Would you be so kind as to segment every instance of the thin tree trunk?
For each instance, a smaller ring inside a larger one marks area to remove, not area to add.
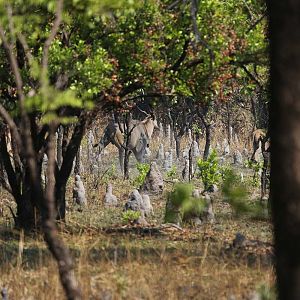
[[[81,171],[80,173],[81,169],[81,150],[79,146],[75,159],[74,174],[76,175],[80,175]]]
[[[299,257],[300,249],[300,174],[299,170],[300,162],[300,71],[300,61],[299,57],[300,49],[300,1],[296,0],[269,0],[267,2],[270,15],[271,63],[271,91],[270,114],[271,158],[271,197],[274,227],[277,281],[279,299],[290,300],[300,300],[300,261]]]
[[[180,151],[181,139],[181,135],[180,137],[177,133],[175,136],[176,155],[176,156],[179,160],[180,156]]]
[[[130,151],[128,148],[131,136],[132,131],[134,127],[132,128],[130,128],[131,119],[131,115],[129,114],[130,115],[126,115],[125,124],[125,131],[124,129],[125,135],[125,145],[124,164],[124,179],[129,179],[129,163]]]
[[[50,125],[48,152],[48,157],[47,176],[48,180],[46,190],[45,192],[43,217],[42,217],[44,236],[50,251],[56,260],[58,264],[60,279],[68,299],[76,300],[77,299],[82,299],[81,291],[75,277],[72,259],[68,249],[59,237],[58,234],[55,221],[56,217],[56,209],[54,192],[55,190],[55,145],[54,124]]]
[[[209,155],[209,151],[211,142],[211,125],[209,124],[205,124],[205,133],[206,135],[204,152],[203,157],[204,160],[208,160],[207,159]]]
[[[61,168],[63,157],[63,130],[64,132],[63,126],[59,126],[58,130],[57,141],[57,162],[58,168]]]
[[[193,143],[190,144],[189,153],[189,166],[188,175],[188,179],[190,182],[193,176],[192,172],[193,170],[192,171],[193,167]]]
[[[65,213],[66,205],[65,200],[66,186],[67,182],[72,170],[74,160],[85,132],[86,124],[86,120],[84,116],[82,116],[80,122],[76,125],[74,129],[73,134],[68,144],[69,145],[64,145],[63,150],[63,160],[62,165],[60,170],[56,172],[56,180],[55,195],[57,206],[57,218],[61,220],[65,220]],[[64,132],[65,135],[65,129]]]

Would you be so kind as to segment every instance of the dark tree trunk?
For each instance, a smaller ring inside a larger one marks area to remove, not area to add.
[[[257,127],[257,117],[256,108],[255,101],[253,97],[251,97],[251,109],[254,121],[255,127],[254,125],[255,129],[254,127],[255,130]]]
[[[271,155],[271,197],[274,226],[277,280],[279,299],[292,300],[300,299],[300,179],[300,174],[299,170],[300,162],[300,71],[300,61],[299,57],[300,49],[300,1],[296,0],[283,1],[279,0],[267,1],[270,17],[271,59],[271,93],[270,116]]]
[[[188,175],[188,179],[190,182],[193,176],[192,172],[193,166],[193,143],[190,144],[189,155],[189,166]]]
[[[230,108],[228,103],[226,103],[227,117],[227,127],[226,125],[227,130],[227,134],[228,144],[231,145],[231,137],[232,139],[231,133],[232,135],[231,128],[231,123]]]
[[[206,161],[209,155],[209,151],[211,142],[211,125],[209,124],[205,124],[205,145],[203,157],[204,161],[205,159]]]
[[[61,168],[63,157],[63,130],[64,132],[63,126],[59,126],[57,133],[57,164],[59,169]]]
[[[74,174],[76,175],[80,175],[81,171],[80,173],[81,169],[81,150],[79,146],[75,159]]]
[[[63,131],[62,146],[62,157],[64,157],[66,153],[68,144],[69,142],[69,137],[70,125],[66,125],[63,127]]]
[[[63,160],[62,165],[60,170],[56,172],[55,196],[56,200],[57,210],[57,218],[61,220],[65,220],[65,215],[66,203],[65,199],[66,187],[67,181],[71,173],[73,165],[73,162],[80,146],[81,141],[84,135],[86,127],[86,121],[85,117],[82,117],[78,124],[74,128],[73,134],[67,146],[65,145],[63,148]],[[64,137],[66,137],[65,134],[65,129],[64,132]]]
[[[177,133],[177,135],[175,135],[175,140],[176,152],[176,156],[179,160],[180,156],[180,151],[181,139],[181,135],[180,137]]]
[[[263,151],[263,165],[261,177],[261,199],[263,200],[267,194],[268,177],[268,173],[270,161],[270,153],[266,151]]]
[[[124,161],[124,179],[127,180],[129,179],[129,164],[130,150],[126,149],[125,148]]]
[[[132,131],[134,127],[133,125],[133,128],[130,128],[129,124],[131,123],[131,116],[132,115],[128,114],[125,119],[125,126],[124,130],[125,134],[125,144],[124,163],[124,179],[129,179],[129,159],[131,151],[128,148]]]

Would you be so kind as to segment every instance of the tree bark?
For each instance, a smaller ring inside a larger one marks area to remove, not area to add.
[[[58,127],[57,138],[57,162],[58,168],[61,168],[63,157],[63,134],[64,130],[62,125]]]
[[[283,1],[279,0],[267,0],[270,18],[271,60],[271,94],[270,117],[271,155],[271,196],[274,227],[277,282],[279,299],[292,300],[300,299],[300,179],[300,174],[299,170],[300,162],[300,63],[299,55],[300,51],[300,2],[296,0]]]
[[[205,141],[205,145],[203,157],[204,160],[208,160],[207,159],[209,155],[209,151],[211,142],[211,125],[209,124],[205,124],[205,137],[206,137]]]
[[[73,165],[73,162],[80,146],[83,137],[85,132],[86,126],[86,120],[85,116],[82,116],[79,122],[75,127],[71,138],[68,145],[64,145],[63,154],[63,160],[61,168],[56,174],[55,196],[56,200],[57,210],[57,218],[61,220],[65,220],[65,212],[66,206],[65,199],[66,187],[67,181],[71,173]]]
[[[48,180],[42,205],[43,209],[42,208],[43,215],[42,219],[43,225],[44,236],[50,251],[58,263],[58,267],[61,281],[68,299],[82,299],[81,291],[76,280],[74,272],[72,259],[68,249],[58,235],[55,221],[56,217],[55,196],[55,145],[54,124],[50,129],[49,136],[47,176]]]

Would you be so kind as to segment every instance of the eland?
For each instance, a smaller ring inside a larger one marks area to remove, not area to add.
[[[98,143],[93,146],[95,147],[99,147],[99,154],[105,147],[111,143],[117,147],[119,152],[119,160],[121,169],[123,173],[123,169],[125,149],[127,149],[133,153],[138,162],[144,162],[145,152],[146,154],[146,149],[149,145],[152,135],[155,129],[159,129],[157,122],[153,114],[147,114],[146,118],[141,121],[132,119],[129,123],[129,128],[128,130],[130,134],[127,146],[126,145],[126,141],[124,135],[124,125],[111,121],[106,127],[104,131],[103,135]]]

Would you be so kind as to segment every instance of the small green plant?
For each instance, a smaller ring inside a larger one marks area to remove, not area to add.
[[[268,218],[268,207],[263,203],[261,201],[249,202],[249,192],[245,184],[241,182],[240,177],[236,174],[235,174],[233,170],[228,169],[224,177],[222,189],[222,193],[225,201],[230,204],[236,215],[247,214],[253,218],[260,219],[264,219]]]
[[[150,169],[150,164],[144,163],[138,163],[137,162],[136,167],[139,172],[139,175],[135,178],[133,184],[135,187],[139,187],[144,183],[146,176]]]
[[[171,169],[170,170],[166,172],[166,177],[169,179],[175,179],[177,176],[177,169],[176,165],[173,165]]]
[[[277,296],[276,289],[274,286],[270,286],[263,284],[258,288],[258,290],[257,291],[259,295],[261,300],[274,300],[278,298]]]
[[[102,176],[102,180],[104,183],[108,183],[111,179],[116,178],[116,174],[117,174],[116,170],[116,166],[113,162],[110,167],[106,170]]]
[[[245,186],[240,180],[239,176],[234,173],[233,170],[228,169],[224,177],[222,189],[222,193],[224,197],[224,200],[229,203],[237,215],[240,214],[245,213],[250,211],[250,209],[249,205],[247,205],[248,196],[248,192]]]
[[[204,185],[205,190],[207,190],[214,184],[218,183],[220,180],[222,176],[220,167],[218,161],[217,153],[216,150],[213,150],[207,159],[208,160],[199,159],[197,163],[197,164],[199,171],[198,175],[199,175]]]
[[[138,219],[141,215],[142,214],[138,211],[128,210],[122,213],[122,222],[126,224],[131,223],[132,223],[137,220],[138,220]]]
[[[197,124],[193,124],[192,129],[195,134],[197,134],[201,135],[202,134],[202,130],[201,129]]]
[[[165,217],[165,222],[170,223],[181,224],[183,220],[187,220],[193,216],[200,216],[203,211],[205,207],[205,201],[202,199],[197,199],[192,197],[193,186],[189,184],[176,184],[173,190],[168,195]]]
[[[247,160],[245,163],[245,167],[250,169],[254,171],[254,173],[251,182],[250,182],[253,187],[259,187],[260,185],[260,174],[262,170],[263,166],[263,162],[258,162],[250,160]]]

